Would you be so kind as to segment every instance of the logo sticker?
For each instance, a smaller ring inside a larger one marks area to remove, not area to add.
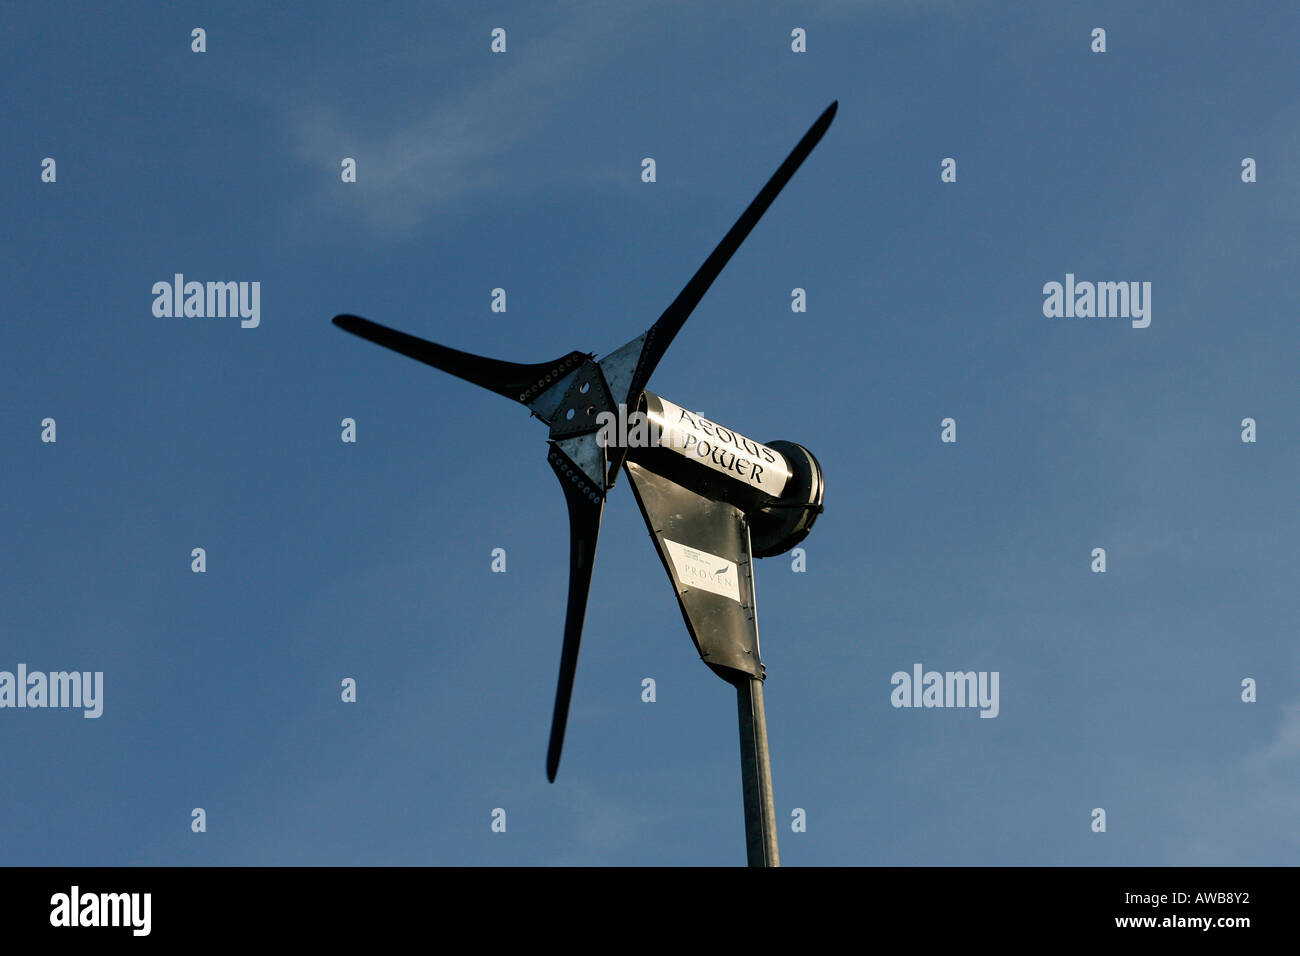
[[[664,543],[673,564],[678,581],[684,586],[708,591],[741,603],[737,566],[734,562],[710,553],[689,547],[665,538]]]

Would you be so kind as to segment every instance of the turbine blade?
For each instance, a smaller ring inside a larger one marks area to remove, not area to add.
[[[350,314],[335,316],[333,323],[344,330],[523,404],[528,405],[561,377],[579,366],[589,355],[576,351],[551,362],[532,364],[522,364],[493,359],[455,350]]]
[[[838,102],[834,101],[819,117],[679,294],[645,335],[645,341],[627,396],[615,396],[615,400],[631,403],[645,387],[652,373],[676,334],[719,274],[788,181],[824,135],[836,114]]]
[[[574,684],[578,657],[604,503],[604,489],[591,483],[583,471],[556,444],[551,443],[548,460],[563,486],[570,518],[570,564],[567,607],[561,659],[547,758],[547,779],[554,783],[560,761],[570,701]]]

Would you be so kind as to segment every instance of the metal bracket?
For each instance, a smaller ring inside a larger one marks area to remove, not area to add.
[[[574,378],[551,419],[550,439],[555,440],[598,430],[597,416],[602,412],[614,412],[614,406],[600,365],[588,358],[578,369]]]

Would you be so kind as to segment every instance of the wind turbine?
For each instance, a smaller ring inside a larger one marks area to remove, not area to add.
[[[804,539],[822,508],[824,485],[820,464],[804,446],[784,441],[756,442],[645,390],[671,342],[717,276],[830,126],[839,105],[834,101],[818,118],[674,300],[646,332],[597,361],[593,353],[575,351],[549,362],[522,364],[467,354],[347,313],[332,319],[340,328],[518,402],[549,428],[547,460],[562,485],[570,520],[570,574],[561,660],[547,758],[547,778],[554,782],[559,765],[604,504],[620,469],[624,470],[676,594],[685,622],[702,659],[717,675],[737,687],[749,865],[779,865],[762,690],[765,675],[759,649],[751,558],[782,554]]]

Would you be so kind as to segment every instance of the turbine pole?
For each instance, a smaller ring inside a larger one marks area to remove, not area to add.
[[[762,679],[748,677],[737,681],[738,710],[748,866],[753,867],[779,867],[776,821],[767,733]]]

